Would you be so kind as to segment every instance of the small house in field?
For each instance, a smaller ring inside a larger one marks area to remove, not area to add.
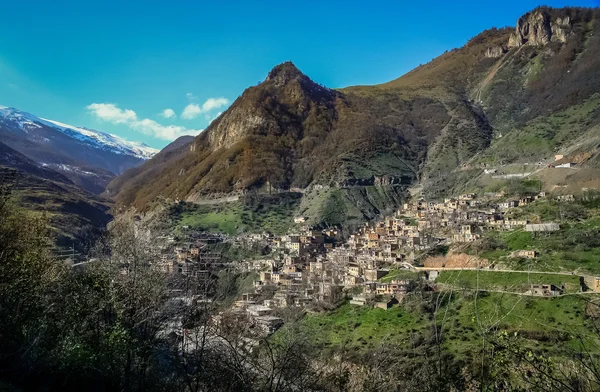
[[[366,298],[362,295],[354,295],[350,301],[349,301],[351,305],[365,306],[367,302]]]
[[[575,199],[574,195],[570,194],[566,195],[561,195],[557,196],[557,200],[559,201],[568,202],[573,202]]]
[[[534,250],[518,250],[520,251],[516,251],[511,254],[511,257],[523,258],[532,259],[536,258],[538,256],[538,252]]]
[[[435,281],[439,276],[439,271],[435,270],[431,270],[433,271],[429,271],[425,274],[427,275],[427,280],[430,281]]]
[[[576,164],[572,162],[567,162],[569,163],[559,164],[561,165],[556,165],[556,168],[567,168],[574,167]]]
[[[533,224],[526,224],[525,227],[525,231],[530,232],[551,232],[560,230],[560,227],[558,223],[550,222],[549,223]]]
[[[395,305],[399,303],[399,301],[395,298],[394,297],[387,301],[384,301],[376,302],[375,307],[378,308],[386,310],[391,308]]]
[[[563,291],[562,289],[552,284],[533,284],[530,291],[527,293],[533,296],[552,297],[561,295]]]

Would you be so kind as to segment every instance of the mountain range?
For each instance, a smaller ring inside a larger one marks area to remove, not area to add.
[[[94,194],[102,193],[110,180],[128,169],[139,165],[154,155],[159,151],[142,143],[126,141],[118,136],[90,129],[75,127],[52,120],[43,119],[17,109],[0,106],[0,140],[5,144],[41,165],[64,175],[82,188]]]
[[[296,213],[310,217],[312,223],[336,223],[372,218],[384,209],[393,208],[411,189],[429,197],[438,197],[484,186],[486,169],[501,165],[554,160],[554,155],[560,153],[567,159],[577,159],[580,165],[594,167],[597,161],[600,136],[600,9],[540,7],[520,17],[516,27],[486,30],[470,40],[461,48],[451,50],[395,80],[379,85],[331,89],[314,82],[289,62],[276,66],[262,83],[249,88],[202,133],[189,143],[178,141],[164,153],[114,179],[107,187],[107,193],[123,208],[134,207],[143,211],[156,198],[204,203],[224,196],[286,192],[301,192],[303,197]],[[339,211],[335,217],[328,212],[333,206]]]
[[[29,209],[47,214],[59,246],[82,245],[88,239],[103,230],[112,217],[109,211],[112,205],[111,201],[99,195],[114,177],[135,166],[139,165],[159,152],[141,143],[127,141],[117,136],[98,131],[70,126],[56,121],[41,118],[14,108],[0,107],[0,172],[9,170],[16,174],[9,177],[15,178],[14,191],[21,203]]]
[[[180,137],[161,151],[102,132],[67,125],[7,107],[0,107],[1,165],[18,169],[35,191],[37,179],[75,200],[91,202],[83,221],[99,228],[108,218],[108,207],[118,212],[133,207],[142,212],[148,210],[156,200],[212,205],[251,198],[254,206],[277,199],[277,195],[293,194],[290,214],[307,217],[310,224],[349,224],[371,219],[398,206],[410,194],[439,198],[459,192],[502,189],[507,183],[491,174],[536,166],[535,172],[550,191],[558,188],[573,191],[600,185],[600,55],[600,9],[540,7],[520,17],[515,27],[489,29],[469,40],[463,47],[451,50],[394,80],[378,85],[332,89],[314,82],[289,61],[274,67],[263,82],[249,88],[200,135]],[[50,204],[55,212],[78,215],[77,209],[61,208],[68,204],[53,192],[39,191],[48,198],[30,199],[31,206],[45,211]],[[553,163],[576,162],[577,170],[561,172],[543,169]],[[66,239],[76,236],[67,224],[61,227]]]

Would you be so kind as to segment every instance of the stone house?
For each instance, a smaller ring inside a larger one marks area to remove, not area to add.
[[[399,303],[399,301],[394,297],[386,301],[376,302],[374,307],[382,309],[387,310],[391,308],[395,305]]]
[[[520,251],[516,251],[511,254],[511,257],[519,257],[523,258],[532,259],[536,258],[538,256],[538,252],[534,250],[518,250]]]
[[[388,283],[378,283],[376,287],[376,293],[379,295],[400,295],[405,294],[410,291],[411,291],[412,287],[412,282],[408,280],[393,280]]]
[[[525,231],[530,232],[549,232],[556,231],[560,230],[560,227],[558,223],[550,222],[546,223],[536,224],[526,224],[525,227]]]
[[[375,281],[380,279],[389,273],[389,270],[379,269],[365,269],[364,272],[364,276],[366,281]]]
[[[548,297],[561,295],[563,290],[552,284],[533,284],[529,293],[533,296],[541,296]]]
[[[275,332],[284,324],[283,319],[274,316],[268,315],[263,316],[258,316],[253,318],[254,325],[259,328],[264,332],[269,334]]]

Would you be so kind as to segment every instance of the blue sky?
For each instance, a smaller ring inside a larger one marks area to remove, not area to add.
[[[461,46],[470,38],[487,28],[514,25],[520,15],[536,7],[541,2],[526,0],[494,2],[480,1],[301,1],[238,1],[216,2],[194,1],[102,1],[68,0],[44,1],[3,1],[0,46],[0,105],[13,106],[40,116],[75,125],[98,129],[161,148],[177,135],[206,128],[211,120],[247,88],[263,80],[274,65],[289,59],[314,80],[330,87],[381,83],[394,79],[418,65],[429,61],[446,50]],[[582,0],[577,2],[545,1],[550,6],[600,6],[600,0]]]

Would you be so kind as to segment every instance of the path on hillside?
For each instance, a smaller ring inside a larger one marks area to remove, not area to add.
[[[510,52],[507,52],[494,65],[488,74],[480,84],[477,91],[475,95],[476,96],[475,101],[478,105],[481,101],[481,96],[483,91],[496,75],[501,68],[509,62],[508,53]],[[520,46],[514,54],[513,57],[517,55],[521,50],[524,46]]]
[[[476,292],[481,291],[514,295],[523,296],[548,298],[568,296],[579,295],[592,295],[596,294],[600,296],[600,292],[592,290],[572,293],[563,293],[552,296],[545,296],[535,295],[530,292],[517,292],[513,291],[487,288],[470,288],[458,286],[452,283],[444,282],[446,283],[436,283],[443,287],[456,288],[463,290]],[[507,270],[491,270],[472,268],[437,268],[415,267],[416,270],[454,271],[470,271],[501,272],[516,273],[539,274],[574,276],[583,277],[584,281],[588,278],[593,278],[593,276],[577,274],[575,273],[540,271],[529,271]]]
[[[490,71],[480,84],[475,95],[475,102],[480,105],[481,100],[481,96],[483,91],[492,80],[500,69],[507,63],[506,54],[505,54],[502,59],[499,59]]]
[[[424,267],[413,267],[414,270],[421,271],[471,271],[494,272],[534,274],[560,275],[567,276],[575,276],[582,277],[586,280],[592,280],[596,278],[596,275],[590,275],[579,273],[575,271],[568,272],[536,271],[511,270],[509,269],[493,269],[471,268],[446,268]]]
[[[228,196],[219,198],[211,199],[198,199],[194,200],[193,198],[188,198],[187,201],[188,202],[199,205],[212,205],[217,204],[234,202],[239,200],[241,196],[237,195],[231,195],[233,196]]]
[[[470,271],[495,272],[521,273],[547,274],[559,275],[576,276],[591,277],[595,277],[592,275],[587,275],[581,274],[574,272],[562,272],[540,271],[536,271],[501,269],[495,269],[473,268],[459,268],[445,267],[441,268],[431,267],[412,267],[416,270],[431,271],[459,271],[463,270]]]
[[[524,292],[517,292],[504,290],[492,289],[484,289],[482,288],[478,289],[462,287],[459,287],[462,290],[467,291],[478,292],[476,291],[483,292],[481,291],[488,292],[506,294],[522,296],[541,298],[551,298],[568,296],[587,295],[600,295],[600,292],[594,291],[592,290],[583,292],[567,293],[559,294],[552,296],[546,296],[534,295],[530,293]],[[455,289],[458,287],[456,286],[449,283],[438,283],[442,286],[447,286]]]

